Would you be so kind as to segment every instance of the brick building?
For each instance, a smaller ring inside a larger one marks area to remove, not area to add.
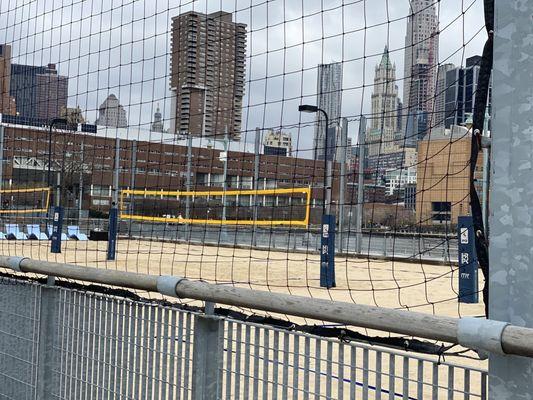
[[[98,127],[78,125],[76,131],[54,130],[52,137],[52,187],[58,173],[62,171],[64,192],[62,202],[65,207],[75,207],[78,200],[80,176],[83,183],[83,208],[107,212],[111,201],[117,135],[120,139],[120,156],[119,185],[121,189],[158,190],[185,190],[187,165],[187,151],[186,140],[174,134],[144,131],[136,129]],[[35,127],[10,123],[2,123],[5,129],[3,152],[4,165],[3,176],[3,188],[16,187],[39,187],[48,185],[48,127]],[[312,187],[312,198],[311,223],[318,223],[322,211],[323,163],[314,160],[261,154],[260,161],[258,189]],[[195,137],[192,150],[192,188],[197,191],[206,191],[223,187],[224,162],[220,159],[224,144],[218,141]],[[254,164],[255,156],[249,144],[241,142],[230,142],[226,183],[228,190],[253,188]],[[333,200],[337,205],[339,188],[339,169],[337,163],[334,168]],[[265,199],[274,206],[278,203],[278,199]],[[95,133],[83,132],[87,128],[93,128]]]
[[[11,115],[16,115],[16,103],[14,98],[10,96],[11,78],[11,46],[4,44],[0,44],[0,113]]]

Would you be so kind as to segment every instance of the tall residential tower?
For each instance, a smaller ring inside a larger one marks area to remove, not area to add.
[[[242,100],[244,93],[246,38],[246,24],[232,22],[232,14],[222,11],[205,15],[197,12],[188,12],[172,18],[170,79],[171,101],[170,133],[189,134],[196,136],[223,136],[226,131],[232,139],[239,140],[242,118]]]

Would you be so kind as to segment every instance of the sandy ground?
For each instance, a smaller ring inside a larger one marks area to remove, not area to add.
[[[483,303],[473,304],[461,304],[457,302],[458,284],[457,267],[450,265],[445,266],[353,258],[336,258],[336,287],[329,290],[319,287],[319,256],[314,254],[288,253],[272,250],[266,251],[133,240],[121,240],[118,244],[117,261],[106,261],[106,242],[83,242],[71,241],[63,242],[62,254],[50,254],[49,242],[29,241],[0,241],[0,254],[22,256],[43,260],[65,262],[101,268],[160,275],[173,275],[222,284],[230,284],[255,289],[349,302],[395,308],[402,308],[439,315],[458,316],[474,316],[483,315]]]

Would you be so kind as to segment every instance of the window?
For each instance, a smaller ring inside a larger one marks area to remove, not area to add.
[[[432,202],[432,221],[436,223],[443,223],[451,221],[451,202]]]

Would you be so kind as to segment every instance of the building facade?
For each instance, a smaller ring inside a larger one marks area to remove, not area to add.
[[[406,186],[410,184],[416,184],[417,178],[417,170],[416,165],[408,168],[394,169],[389,170],[385,171],[384,178],[385,176],[386,193],[389,197],[393,195],[400,190],[402,193]]]
[[[82,131],[83,125],[78,125],[78,131],[57,130],[58,135],[52,135],[51,171],[54,178],[61,170],[64,195],[62,206],[72,208],[79,204],[80,178],[83,186],[82,205],[84,210],[108,212],[110,206],[113,189],[116,143],[115,135],[110,136],[107,129],[93,126],[94,130],[89,133]],[[186,190],[187,153],[187,141],[174,134],[153,132],[130,128],[118,128],[113,132],[120,138],[119,157],[119,189],[129,189],[167,191]],[[14,124],[12,118],[9,123],[5,122],[3,188],[33,188],[47,186],[49,130],[47,126],[35,127]],[[258,189],[295,188],[311,188],[311,224],[318,224],[322,215],[323,193],[323,163],[308,159],[260,154]],[[192,184],[193,190],[206,192],[214,188],[221,189],[224,184],[223,144],[219,141],[209,141],[196,137],[193,142]],[[254,165],[255,155],[250,146],[241,142],[232,142],[227,155],[226,187],[230,190],[241,189],[253,189]],[[264,195],[260,200],[263,207],[263,217],[268,218],[285,212],[284,218],[300,219],[301,215],[291,215],[292,211],[301,213],[304,207],[292,207],[287,196]],[[233,218],[238,211],[243,218],[250,218],[250,196],[242,197],[228,196],[228,218]],[[339,205],[339,166],[334,162],[333,201]],[[148,215],[151,205],[164,205],[171,200],[147,199],[138,203]],[[211,218],[220,218],[220,197],[212,196]],[[205,218],[206,207],[195,206],[192,211],[195,218]],[[174,198],[175,206],[183,211],[184,203]],[[13,198],[11,206],[17,208],[17,198]]]
[[[342,102],[342,87],[343,65],[340,61],[336,63],[324,64],[317,65],[317,103],[318,107],[327,113],[329,120],[329,127],[333,132],[333,137],[337,136],[335,128],[340,125]],[[325,156],[325,119],[320,111],[316,116],[316,122],[313,145],[314,153],[314,159],[319,160],[323,160]]]
[[[273,155],[292,156],[292,137],[290,133],[286,132],[269,130],[265,135],[263,143],[264,145],[264,155]]]
[[[0,44],[0,113],[11,115],[16,115],[16,100],[10,95],[11,79],[11,46],[6,44]]]
[[[403,121],[403,125],[407,127],[408,123],[410,129],[406,130],[406,136],[411,135],[411,141],[415,142],[424,135],[427,125],[429,116],[433,111],[433,107],[437,72],[436,68],[439,51],[439,31],[436,10],[436,3],[432,0],[411,0],[410,5],[410,14],[407,21],[407,27],[405,41],[404,64],[403,103],[405,111]]]
[[[455,68],[454,64],[448,63],[441,65],[439,65],[437,75],[437,80],[435,98],[435,110],[432,125],[432,127],[439,128],[441,129],[445,127],[446,115],[446,103],[447,81],[447,73]]]
[[[233,22],[231,13],[221,11],[205,15],[197,12],[188,12],[172,18],[170,79],[171,103],[170,133],[179,134],[191,134],[195,136],[222,136],[227,132],[232,139],[239,140],[242,120],[242,99],[244,94],[246,40],[246,24]]]
[[[67,107],[68,93],[68,77],[59,75],[55,64],[49,64],[46,66],[36,66],[17,64],[12,64],[11,69],[11,84],[10,93],[15,99],[17,106],[17,114],[28,119],[49,120],[60,117],[61,110]]]
[[[417,223],[421,225],[432,225],[441,224],[456,225],[458,216],[465,215],[470,215],[470,179],[471,133],[467,127],[453,125],[450,129],[440,132],[433,132],[430,140],[425,139],[419,143],[418,155],[416,201],[416,211]],[[479,185],[482,181],[482,154],[480,154],[475,170],[475,178]]]
[[[481,56],[474,56],[466,59],[466,67],[459,67],[449,70],[446,75],[445,110],[445,127],[449,128],[453,125],[460,125],[465,123],[469,114],[474,113],[475,99],[480,69],[481,61]],[[490,82],[489,87],[489,93],[487,106],[489,115],[491,108],[491,99],[492,85]]]
[[[119,128],[126,127],[127,125],[127,119],[126,112],[124,108],[120,103],[119,99],[113,94],[110,94],[103,103],[99,106],[99,113],[98,117],[96,121],[96,125]]]
[[[380,63],[375,67],[374,88],[371,98],[371,112],[370,125],[367,132],[366,142],[368,143],[368,157],[377,157],[384,154],[397,153],[400,149],[395,139],[397,133],[399,129],[398,120],[398,88],[396,84],[396,69],[390,59],[388,47],[385,47]]]

